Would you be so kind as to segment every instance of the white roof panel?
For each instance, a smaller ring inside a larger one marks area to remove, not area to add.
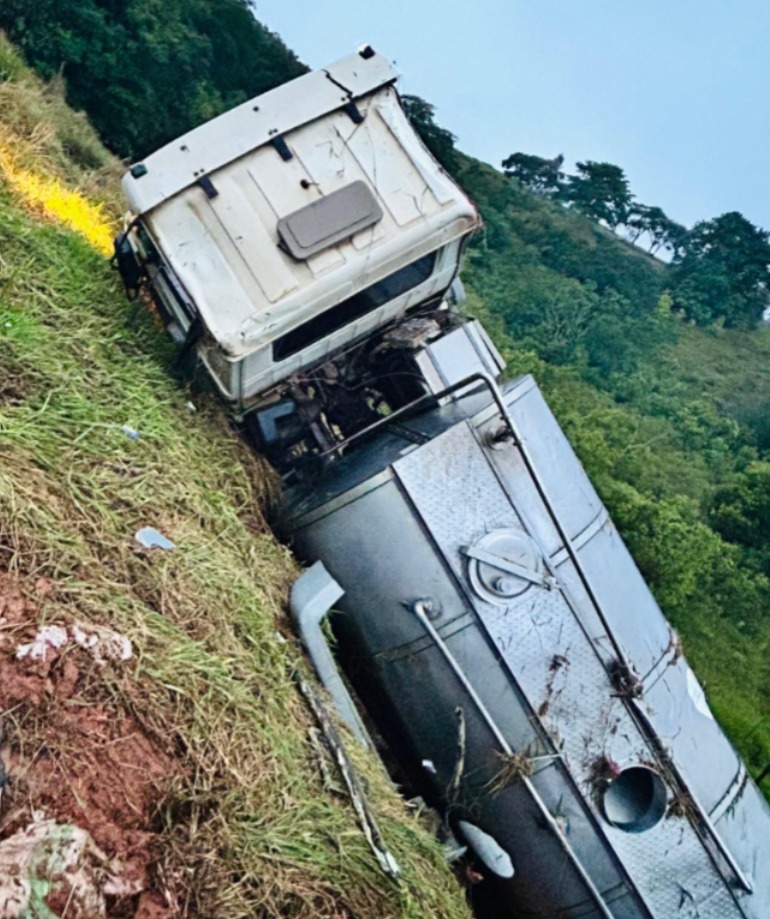
[[[260,136],[247,142],[248,130],[237,141],[246,151],[207,172],[208,189],[170,173],[175,162],[185,155],[179,149],[191,146],[190,137],[215,138],[225,117],[248,123],[250,110],[235,109],[147,159],[148,174],[127,184],[135,191],[155,175],[166,175],[166,190],[177,188],[173,195],[159,201],[141,217],[162,254],[194,302],[208,331],[228,355],[236,359],[260,348],[345,297],[372,284],[418,258],[473,230],[478,224],[478,214],[472,202],[433,159],[409,125],[396,92],[388,81],[359,99],[360,123],[343,110],[338,93],[332,108],[324,112],[331,83],[322,71],[320,85],[303,77],[288,86],[296,88],[285,99],[301,102],[305,112],[316,112],[311,121],[283,116],[298,125],[282,134],[288,159]],[[279,236],[279,223],[340,192],[365,186],[377,209],[377,220],[362,230],[354,220],[348,237],[342,231],[331,237],[327,247],[304,258],[292,258]],[[372,60],[353,55],[346,68],[366,68]],[[377,81],[395,73],[381,65],[377,72]],[[376,83],[373,74],[365,85],[361,74],[352,74],[360,86]],[[310,97],[319,88],[321,102]],[[226,146],[233,138],[222,137]]]
[[[250,100],[198,127],[145,158],[140,165],[147,171],[137,176],[130,171],[123,177],[123,189],[134,213],[141,215],[211,172],[288,132],[396,80],[398,72],[387,59],[376,53],[366,57],[357,52],[323,69],[309,73]]]

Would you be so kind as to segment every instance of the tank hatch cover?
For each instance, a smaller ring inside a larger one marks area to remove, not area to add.
[[[339,243],[380,221],[384,213],[369,187],[364,181],[356,181],[301,208],[278,221],[278,234],[293,258],[304,260],[323,250]]]
[[[464,551],[468,561],[469,579],[474,590],[483,599],[489,602],[505,605],[511,600],[523,593],[534,584],[541,586],[545,584],[542,555],[532,539],[524,532],[511,529],[499,529],[486,534]]]

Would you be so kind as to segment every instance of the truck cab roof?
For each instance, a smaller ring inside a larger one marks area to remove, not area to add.
[[[385,58],[367,48],[317,72],[310,73],[250,101],[190,132],[132,167],[122,181],[130,205],[190,299],[211,338],[229,360],[239,360],[290,333],[294,329],[470,233],[480,222],[475,206],[431,156],[408,123],[393,85],[398,73]],[[457,270],[443,259],[434,279],[422,277],[413,294],[416,299],[443,293]],[[405,309],[410,297],[401,297],[399,309]]]

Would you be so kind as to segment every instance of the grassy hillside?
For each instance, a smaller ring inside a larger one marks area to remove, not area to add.
[[[144,311],[128,326],[129,310],[102,251],[116,224],[118,165],[105,153],[83,118],[68,111],[59,92],[31,76],[5,42],[0,42],[0,729],[0,754],[9,778],[0,802],[0,864],[4,841],[40,820],[35,811],[87,830],[103,855],[89,849],[82,868],[99,887],[109,873],[108,916],[153,919],[174,915],[215,917],[462,917],[467,911],[438,846],[406,809],[377,764],[356,752],[386,842],[404,869],[401,882],[381,875],[295,681],[308,671],[284,614],[287,587],[296,573],[293,561],[267,530],[259,507],[271,480],[264,466],[229,433],[220,406],[189,395],[173,381],[166,343]],[[38,876],[30,916],[48,919],[65,907],[66,892],[49,888]],[[154,526],[177,545],[173,551],[143,549],[133,535],[144,526]],[[75,899],[66,906],[66,916],[93,919],[100,911]],[[40,658],[17,652],[36,639],[45,643]]]

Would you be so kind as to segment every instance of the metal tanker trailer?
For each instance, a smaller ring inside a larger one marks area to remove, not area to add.
[[[322,564],[344,591],[332,620],[348,676],[400,764],[478,858],[496,890],[496,915],[523,917],[767,917],[770,912],[770,810],[713,716],[672,632],[531,376],[498,388],[482,375],[480,386],[424,413],[395,421],[378,438],[351,451],[314,490],[288,495],[283,525],[301,559]],[[305,622],[306,642],[314,647],[313,623]]]

